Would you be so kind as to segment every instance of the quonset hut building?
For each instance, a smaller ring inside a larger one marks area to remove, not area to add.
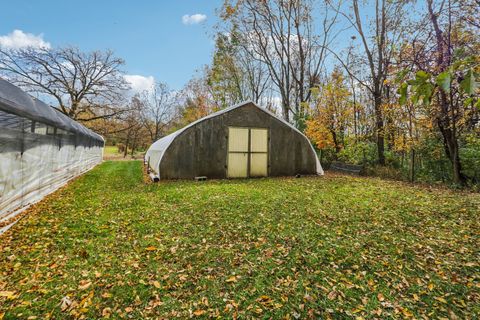
[[[102,161],[104,141],[102,137],[69,118],[62,113],[42,102],[30,96],[19,88],[0,78],[0,233],[13,221],[16,214],[24,207],[39,200],[44,196],[58,188],[69,180],[88,170]]]
[[[146,154],[145,161],[154,180],[163,179],[192,179],[196,177],[219,178],[240,178],[274,176],[315,175],[323,175],[323,171],[316,153],[309,140],[298,130],[289,123],[251,102],[244,102],[207,116],[169,135],[162,138],[151,145]]]

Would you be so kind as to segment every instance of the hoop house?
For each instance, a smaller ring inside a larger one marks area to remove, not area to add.
[[[33,97],[7,81],[0,79],[0,232],[6,228],[21,209],[39,200],[47,194],[55,190],[71,179],[90,169],[102,161],[104,141],[102,137],[69,118],[62,113]]]
[[[220,111],[203,118],[153,143],[146,153],[145,160],[155,179],[192,179],[196,177],[211,178],[240,178],[274,176],[310,175],[316,174],[322,175],[323,171],[316,153],[309,140],[298,130],[290,124],[252,102],[245,102]]]

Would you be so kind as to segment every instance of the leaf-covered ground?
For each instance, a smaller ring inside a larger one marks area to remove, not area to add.
[[[480,314],[480,254],[479,229],[480,195],[421,187],[377,179],[336,176],[304,178],[282,178],[228,181],[143,183],[141,162],[106,162],[70,184],[33,208],[31,213],[0,238],[0,319],[81,318],[184,318],[188,317],[241,318],[451,318],[478,318]]]

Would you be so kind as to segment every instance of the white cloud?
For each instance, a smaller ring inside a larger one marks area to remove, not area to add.
[[[18,49],[30,47],[35,48],[44,48],[49,49],[51,46],[49,42],[44,41],[43,34],[35,35],[30,33],[26,33],[21,30],[16,29],[9,34],[0,37],[0,47],[7,49]]]
[[[125,75],[124,77],[126,81],[130,84],[132,93],[134,94],[152,90],[153,87],[155,83],[155,80],[153,76],[149,76],[147,77],[139,75]]]
[[[196,13],[198,14],[188,15],[188,14],[183,16],[182,19],[182,23],[186,25],[191,25],[200,23],[206,20],[207,18],[208,17],[204,14],[202,14]]]

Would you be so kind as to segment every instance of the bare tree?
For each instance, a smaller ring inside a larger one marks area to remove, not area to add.
[[[471,27],[473,32],[478,32],[480,29],[480,14],[479,16],[480,8],[480,0],[458,0],[453,2],[451,5],[456,7],[455,14],[460,17],[460,18],[465,24],[465,26]]]
[[[456,98],[452,90],[449,95],[443,91],[439,91],[436,95],[436,102],[438,106],[436,114],[437,123],[444,140],[445,151],[453,166],[453,177],[455,182],[461,184],[465,183],[466,178],[462,172],[461,160],[459,150],[459,130],[457,121],[460,117],[461,105]],[[445,0],[439,1],[437,7],[435,7],[436,1],[432,0],[427,0],[428,20],[430,22],[433,33],[435,44],[430,66],[431,70],[441,73],[448,69],[452,63],[454,46],[452,42],[452,14],[451,1]],[[429,66],[421,66],[424,68],[429,68]]]
[[[229,33],[218,32],[216,36],[216,46],[212,64],[207,70],[207,82],[211,89],[213,99],[218,100],[217,104],[224,107],[247,100],[251,100],[257,103],[261,101],[267,91],[271,89],[271,80],[268,68],[265,64],[252,58],[235,39],[240,38],[235,27]]]
[[[396,45],[403,33],[402,25],[403,21],[405,1],[375,0],[375,14],[371,26],[371,30],[366,30],[363,24],[364,18],[361,13],[358,0],[351,0],[353,14],[340,12],[357,33],[360,39],[366,59],[366,65],[368,66],[369,74],[367,79],[363,79],[346,63],[334,51],[333,53],[340,61],[349,75],[368,90],[371,94],[375,111],[376,132],[377,140],[378,161],[381,166],[385,164],[385,144],[384,119],[382,109],[382,105],[384,101],[385,87],[385,81],[388,77],[393,55],[395,51]],[[339,12],[337,7],[329,1],[333,8]]]
[[[142,121],[150,136],[151,142],[158,140],[161,136],[165,134],[165,127],[167,127],[173,119],[174,114],[173,111],[173,94],[166,83],[161,83],[161,82],[154,85],[151,91],[144,91],[139,97],[139,103],[143,104],[142,113]]]
[[[260,103],[262,99],[268,91],[271,91],[271,78],[268,69],[266,65],[256,60],[251,59],[247,53],[246,54],[244,50],[240,50],[236,55],[237,62],[239,67],[243,74],[243,95],[244,99],[250,99],[256,103]]]
[[[125,110],[118,107],[121,103],[124,90],[129,88],[119,68],[124,64],[123,60],[114,56],[112,51],[96,51],[85,53],[74,47],[56,49],[40,48],[30,48],[14,50],[0,49],[0,73],[11,81],[27,90],[50,96],[57,102],[59,111],[76,120],[87,121],[115,116]]]
[[[130,100],[128,108],[120,117],[123,128],[120,132],[121,138],[124,144],[123,154],[126,158],[130,147],[132,157],[138,144],[138,141],[141,136],[141,132],[144,127],[140,120],[144,111],[144,105],[137,95]]]
[[[468,143],[465,137],[474,132],[478,116],[478,110],[475,104],[478,99],[478,74],[474,71],[479,67],[478,50],[480,43],[478,33],[472,31],[476,27],[466,19],[478,20],[478,11],[472,10],[471,6],[475,6],[475,1],[443,0],[426,0],[425,5],[425,10],[420,20],[412,25],[417,31],[404,47],[400,56],[400,65],[403,65],[403,70],[400,74],[404,82],[400,88],[400,98],[401,104],[413,103],[418,106],[418,110],[437,127],[441,136],[445,153],[451,164],[453,181],[461,186],[475,178],[475,174],[471,175],[463,169],[466,162],[462,161],[461,150]],[[409,81],[403,77],[409,73]]]
[[[333,27],[336,21],[337,13],[330,16],[328,7],[324,6],[321,34],[316,34],[312,14],[316,2],[312,0],[269,0],[265,1],[245,0],[238,0],[235,5],[226,4],[223,18],[237,28],[238,42],[250,56],[250,59],[259,61],[267,66],[272,80],[282,99],[282,117],[289,121],[291,112],[297,120],[303,116],[305,102],[309,101],[311,94],[310,89],[317,84],[326,55],[326,49],[333,39]]]

